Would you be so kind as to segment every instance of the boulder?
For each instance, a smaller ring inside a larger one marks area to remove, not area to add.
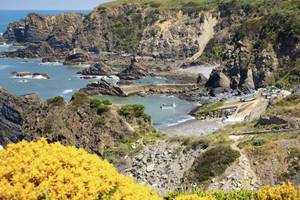
[[[64,65],[75,65],[87,63],[91,60],[90,59],[88,55],[84,53],[74,53],[76,54],[72,54],[68,56],[67,56],[64,62]]]
[[[58,61],[60,60],[55,57],[46,57],[42,59],[42,63],[55,63],[60,62]]]
[[[97,63],[88,68],[83,70],[80,72],[79,73],[83,75],[87,75],[91,76],[89,75],[96,76],[102,76],[107,75],[105,76],[111,75],[115,74],[114,73],[110,66],[109,66],[103,62],[99,63]]]
[[[197,85],[201,86],[205,85],[208,79],[202,74],[200,72],[197,79]]]
[[[211,88],[223,88],[225,90],[229,90],[231,89],[230,84],[230,80],[224,73],[217,69],[214,69],[211,74],[208,81],[206,83],[206,87]]]

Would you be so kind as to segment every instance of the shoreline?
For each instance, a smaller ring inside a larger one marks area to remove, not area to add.
[[[194,119],[192,119],[185,122],[172,126],[162,128],[158,128],[158,130],[167,135],[172,136],[201,136],[210,134],[222,128],[227,125],[232,124],[228,122],[223,122],[220,120],[215,120],[217,119],[212,120],[208,120],[202,121]]]

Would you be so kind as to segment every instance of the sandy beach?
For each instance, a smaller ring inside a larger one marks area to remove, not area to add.
[[[228,122],[223,122],[219,120],[208,120],[202,121],[194,119],[183,123],[176,125],[164,128],[158,129],[162,132],[168,135],[172,136],[177,135],[183,136],[187,136],[196,135],[194,136],[206,135],[214,132],[225,126],[231,124]]]

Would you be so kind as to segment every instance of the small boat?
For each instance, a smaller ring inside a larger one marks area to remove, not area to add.
[[[176,108],[176,104],[174,103],[172,104],[163,104],[159,107],[162,109],[175,109]]]

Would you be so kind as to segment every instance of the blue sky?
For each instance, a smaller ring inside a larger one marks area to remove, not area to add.
[[[97,5],[101,3],[111,1],[109,0],[0,0],[0,10],[90,10],[96,6]]]

